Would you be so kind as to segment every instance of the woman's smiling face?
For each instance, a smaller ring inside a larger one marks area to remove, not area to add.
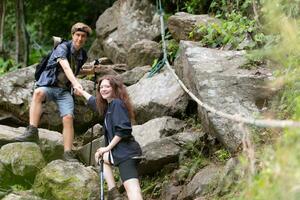
[[[100,85],[100,93],[103,99],[107,100],[109,102],[112,100],[113,96],[113,91],[111,86],[109,80],[106,79],[102,80],[102,81]]]

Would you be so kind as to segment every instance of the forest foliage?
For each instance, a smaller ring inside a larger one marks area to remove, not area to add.
[[[25,20],[27,32],[27,36],[29,40],[30,57],[28,65],[34,64],[40,60],[43,55],[51,49],[53,43],[52,36],[58,36],[69,40],[71,36],[70,31],[72,25],[76,22],[81,21],[89,25],[94,29],[98,17],[109,7],[113,4],[114,0],[101,0],[100,2],[96,0],[24,0]],[[16,1],[11,1],[5,0],[6,14],[5,12],[4,35],[4,52],[1,57],[0,62],[0,74],[9,71],[16,69],[18,66],[14,60],[15,48],[16,14],[15,5]],[[94,32],[92,36],[88,41],[88,47],[95,36]]]

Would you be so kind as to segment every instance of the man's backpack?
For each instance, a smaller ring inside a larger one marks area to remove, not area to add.
[[[46,69],[48,61],[52,53],[58,45],[66,41],[67,40],[61,39],[63,38],[55,37],[53,35],[54,45],[54,46],[52,50],[44,57],[42,59],[36,67],[34,75],[35,79],[35,81],[38,81],[43,71]]]

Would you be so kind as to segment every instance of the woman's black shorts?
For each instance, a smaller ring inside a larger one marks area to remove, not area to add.
[[[128,160],[121,162],[118,166],[121,178],[123,183],[127,180],[131,179],[132,178],[136,178],[138,179],[137,165],[138,163],[136,160],[132,159],[128,159]]]

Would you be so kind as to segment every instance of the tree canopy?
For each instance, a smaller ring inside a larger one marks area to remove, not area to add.
[[[24,0],[24,9],[25,21],[29,42],[30,56],[28,65],[37,62],[43,52],[47,51],[50,47],[52,43],[51,36],[59,36],[68,39],[70,38],[70,29],[73,24],[79,21],[84,22],[94,28],[98,17],[109,7],[113,4],[115,0],[102,0],[100,1],[92,0]],[[10,1],[2,0],[1,2],[5,7],[5,19],[3,35],[3,51],[0,56],[7,60],[14,58],[16,47],[15,42],[16,44],[15,32],[17,23],[20,19],[16,14],[16,9],[17,1]]]

